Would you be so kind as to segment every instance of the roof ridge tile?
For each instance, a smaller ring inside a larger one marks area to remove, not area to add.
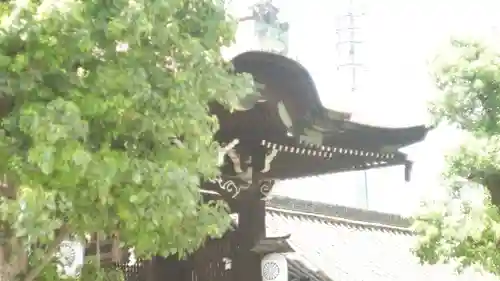
[[[272,210],[276,212],[280,210],[287,211],[296,215],[309,216],[310,218],[334,220],[349,224],[362,225],[366,226],[373,225],[384,228],[396,228],[401,230],[405,229],[408,230],[412,222],[409,218],[396,214],[392,214],[369,210],[319,202],[305,200],[282,196],[275,196],[267,202],[268,210]]]

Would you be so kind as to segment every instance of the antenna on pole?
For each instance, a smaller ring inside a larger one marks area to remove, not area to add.
[[[358,62],[356,55],[357,48],[362,42],[358,37],[360,27],[359,29],[355,20],[365,15],[354,9],[354,0],[348,0],[347,10],[345,14],[340,15],[337,19],[337,27],[336,31],[338,40],[337,43],[337,51],[340,62],[337,66],[338,71],[350,71],[351,81],[350,80],[351,92],[354,93],[357,89],[357,70],[362,67],[362,64]]]
[[[341,14],[337,19],[337,26],[336,30],[337,36],[337,53],[339,62],[337,65],[337,71],[348,71],[350,78],[350,94],[355,95],[358,88],[358,70],[364,66],[358,61],[357,52],[358,47],[363,43],[359,37],[360,28],[357,24],[357,20],[365,14],[356,9],[354,4],[354,0],[348,0],[345,14]],[[363,171],[363,189],[364,197],[363,199],[365,208],[368,208],[369,204],[368,187],[368,176],[366,171]]]

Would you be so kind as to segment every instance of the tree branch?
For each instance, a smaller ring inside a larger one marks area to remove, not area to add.
[[[489,191],[491,199],[491,203],[499,208],[500,208],[500,171],[496,172],[489,172],[479,170],[481,171],[475,171],[470,173],[466,178],[470,181],[481,185],[485,187]]]
[[[492,204],[500,208],[500,175],[498,174],[494,174],[486,177],[484,181],[484,186],[489,190]]]
[[[9,179],[5,173],[1,175],[0,182],[0,196],[13,200],[16,199],[17,195],[17,187],[11,182],[9,182]]]
[[[57,235],[54,241],[49,245],[45,254],[40,262],[34,267],[29,270],[26,274],[23,281],[34,281],[35,279],[50,262],[51,262],[61,243],[67,236],[69,233],[69,229],[67,225],[63,225],[58,231]]]

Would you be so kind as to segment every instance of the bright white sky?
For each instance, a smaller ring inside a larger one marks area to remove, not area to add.
[[[430,79],[428,63],[449,40],[451,36],[461,35],[490,36],[499,25],[500,0],[377,0],[353,0],[365,15],[358,22],[363,43],[358,54],[365,68],[361,77],[359,91],[354,95],[350,93],[346,81],[336,69],[337,55],[336,16],[345,13],[348,0],[274,0],[275,5],[281,8],[281,17],[290,22],[290,55],[296,57],[312,74],[324,104],[331,108],[353,112],[353,117],[356,121],[383,126],[410,126],[427,122],[426,102],[437,94]],[[407,214],[414,211],[422,198],[436,197],[442,193],[437,179],[442,168],[444,152],[452,147],[457,134],[449,130],[440,130],[430,134],[425,142],[408,149],[408,153],[415,163],[411,182],[406,185],[402,168],[387,169],[370,172],[368,177],[370,209]],[[355,174],[341,174],[293,181],[280,184],[274,193],[305,199],[355,206],[359,206],[362,200],[361,191],[363,177]],[[235,0],[243,6],[248,6],[252,0]]]

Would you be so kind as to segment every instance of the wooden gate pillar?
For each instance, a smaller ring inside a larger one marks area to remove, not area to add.
[[[238,205],[238,227],[234,243],[237,248],[233,265],[235,281],[259,281],[262,279],[261,274],[261,255],[251,250],[261,239],[265,237],[265,201],[261,200],[261,196],[260,189],[256,186],[251,186],[248,190],[242,191],[241,200]]]

